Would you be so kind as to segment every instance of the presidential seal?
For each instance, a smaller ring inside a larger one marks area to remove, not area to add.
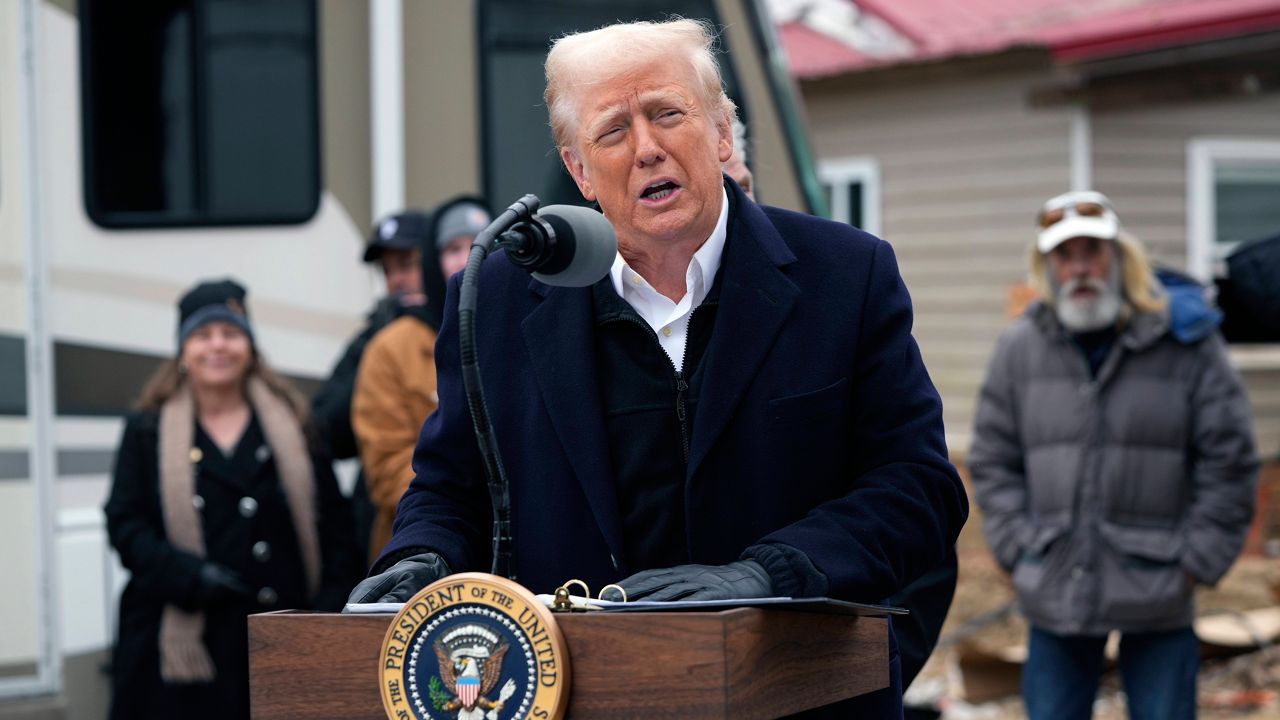
[[[568,704],[570,670],[566,646],[551,612],[527,590],[511,580],[483,573],[461,573],[445,577],[417,593],[394,618],[382,644],[380,673],[382,701],[390,720],[557,720],[563,717]]]

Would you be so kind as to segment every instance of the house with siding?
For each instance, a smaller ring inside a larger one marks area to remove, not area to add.
[[[770,7],[802,96],[817,165],[834,217],[865,227],[893,244],[916,307],[916,335],[944,402],[949,446],[960,461],[969,447],[976,395],[996,338],[1023,301],[1026,250],[1034,235],[1034,214],[1045,199],[1070,189],[1094,188],[1110,196],[1127,228],[1147,243],[1156,261],[1210,282],[1224,271],[1226,254],[1243,241],[1280,234],[1280,0],[771,0]],[[1280,344],[1231,344],[1231,354],[1250,392],[1260,453],[1274,465],[1280,458]]]

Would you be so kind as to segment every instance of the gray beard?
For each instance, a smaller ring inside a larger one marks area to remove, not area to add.
[[[1058,319],[1067,330],[1074,333],[1096,331],[1115,325],[1119,317],[1123,302],[1119,288],[1120,282],[1118,263],[1112,265],[1112,272],[1108,282],[1090,279],[1070,280],[1056,289],[1056,299],[1055,308]],[[1089,287],[1098,292],[1097,296],[1091,299],[1077,300],[1071,297],[1072,293],[1080,287]]]

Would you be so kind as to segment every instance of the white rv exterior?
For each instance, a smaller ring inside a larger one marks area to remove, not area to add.
[[[66,686],[63,676],[67,658],[89,657],[93,666],[101,664],[112,638],[115,602],[125,577],[107,541],[101,509],[108,490],[111,459],[123,425],[121,416],[79,416],[57,412],[57,398],[71,378],[58,377],[55,347],[86,348],[130,358],[171,356],[175,351],[176,298],[200,278],[231,275],[250,288],[249,305],[260,347],[276,367],[297,378],[323,378],[375,297],[377,277],[357,261],[370,216],[356,215],[326,188],[312,219],[296,225],[116,230],[96,226],[84,210],[77,17],[67,3],[24,0],[0,3],[0,335],[9,351],[0,354],[0,382],[23,396],[21,412],[0,413],[0,559],[5,589],[0,594],[0,717],[5,716],[3,698],[54,693]],[[119,382],[105,369],[78,366],[78,385]]]

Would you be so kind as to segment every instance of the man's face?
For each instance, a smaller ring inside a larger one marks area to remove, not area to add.
[[[389,248],[383,250],[378,260],[385,277],[388,293],[409,296],[420,295],[423,291],[423,286],[420,263],[420,251],[416,249],[399,249]]]
[[[468,235],[456,237],[444,246],[439,252],[439,262],[443,276],[447,279],[465,268],[474,238]]]
[[[728,161],[724,165],[724,172],[739,185],[746,195],[753,200],[755,199],[753,188],[753,174],[746,164],[742,161],[740,156],[736,154]]]
[[[728,117],[717,124],[696,88],[694,73],[688,63],[667,62],[648,65],[581,92],[576,99],[579,113],[571,147],[560,148],[562,159],[586,199],[597,201],[617,233],[620,247],[641,249],[669,243],[707,238],[715,227],[721,208],[721,166],[732,154],[732,138]]]
[[[1121,304],[1119,269],[1112,242],[1095,238],[1077,237],[1063,242],[1049,252],[1048,261],[1050,273],[1056,293],[1056,301],[1059,318],[1069,330],[1080,332],[1101,329],[1115,323]]]

